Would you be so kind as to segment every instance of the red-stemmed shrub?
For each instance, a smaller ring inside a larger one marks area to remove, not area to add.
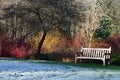
[[[114,35],[114,36],[109,38],[108,41],[112,48],[113,53],[120,53],[120,34],[116,34],[118,35]]]
[[[22,42],[18,40],[6,39],[4,39],[1,43],[1,50],[0,51],[1,55],[0,56],[3,57],[8,57],[21,58],[30,58],[30,57],[34,52],[34,50],[30,47],[29,43],[25,42]]]
[[[15,48],[12,52],[12,56],[14,56],[16,58],[30,58],[30,56],[31,56],[33,51],[30,49],[25,48],[27,47],[22,46],[21,47]]]

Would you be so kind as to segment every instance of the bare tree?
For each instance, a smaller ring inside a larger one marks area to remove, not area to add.
[[[86,47],[91,47],[91,42],[93,38],[93,36],[95,32],[99,27],[100,17],[102,16],[101,9],[98,3],[97,4],[97,0],[91,0],[93,1],[87,0],[85,0],[84,4],[86,5],[84,6],[85,8],[83,12],[83,13],[85,17],[84,21],[80,24],[82,24],[82,27],[83,33],[82,33],[85,37]]]

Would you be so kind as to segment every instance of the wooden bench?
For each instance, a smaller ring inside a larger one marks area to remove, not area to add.
[[[75,57],[75,64],[77,61],[77,59],[80,59],[80,61],[83,59],[91,59],[102,60],[103,62],[104,67],[107,60],[109,65],[110,58],[111,48],[112,47],[108,48],[84,48],[82,47],[80,52],[76,52]]]

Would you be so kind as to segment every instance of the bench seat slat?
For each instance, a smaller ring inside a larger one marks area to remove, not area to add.
[[[97,60],[102,59],[104,58],[99,58],[87,57],[78,57],[76,58],[85,59],[99,59]]]

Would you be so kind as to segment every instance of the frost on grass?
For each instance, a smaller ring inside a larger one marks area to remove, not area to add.
[[[42,63],[27,62],[22,61],[8,60],[0,60],[0,80],[119,80],[120,76],[119,77],[120,73],[120,72],[115,70],[96,69],[88,68],[78,67],[66,65],[54,64],[47,64],[42,62]]]

